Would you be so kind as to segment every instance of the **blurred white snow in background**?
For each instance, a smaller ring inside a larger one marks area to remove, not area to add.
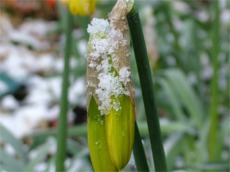
[[[59,112],[59,101],[61,93],[61,84],[62,80],[61,75],[63,67],[63,57],[59,57],[55,51],[52,51],[51,47],[56,46],[57,49],[61,41],[57,41],[54,46],[47,38],[47,34],[55,30],[57,26],[56,22],[50,22],[37,19],[35,20],[26,20],[21,25],[14,27],[6,15],[1,15],[0,20],[0,76],[2,71],[3,72],[10,76],[14,80],[23,83],[28,91],[26,97],[21,101],[16,100],[14,96],[10,95],[3,97],[0,101],[0,123],[9,129],[17,138],[21,138],[32,133],[36,129],[37,129],[42,121],[48,121],[57,119]],[[71,82],[69,94],[69,101],[72,106],[78,104],[84,105],[85,82],[83,77],[79,79]],[[4,82],[0,80],[0,93],[7,91],[8,87]],[[79,45],[80,53],[83,54],[86,52],[86,42],[82,42]],[[73,68],[77,65],[77,61],[73,58],[71,60],[71,67]],[[71,120],[73,115],[71,111],[69,111],[69,119]]]

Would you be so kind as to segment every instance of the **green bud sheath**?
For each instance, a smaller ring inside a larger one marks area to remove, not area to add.
[[[106,139],[105,124],[105,116],[101,115],[95,100],[92,96],[89,106],[88,113],[88,144],[90,152],[90,155],[94,170],[97,171],[118,171],[116,168],[113,164],[110,157],[107,143]]]
[[[132,150],[134,139],[134,122],[135,120],[134,109],[129,96],[123,95],[122,94],[119,98],[121,109],[117,111],[113,109],[109,112],[109,114],[105,116],[106,136],[106,138],[110,155],[111,158],[114,165],[120,170],[124,168],[128,162],[129,161]]]

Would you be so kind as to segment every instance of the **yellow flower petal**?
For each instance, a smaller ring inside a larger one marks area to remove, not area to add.
[[[134,124],[135,120],[134,109],[129,96],[123,95],[122,95],[117,99],[119,100],[121,109],[117,111],[113,109],[111,110],[109,114],[105,116],[106,136],[110,156],[114,165],[120,170],[124,168],[128,162],[130,158],[132,150],[134,139]]]
[[[117,171],[116,167],[113,164],[110,157],[108,147],[106,140],[105,125],[105,116],[101,115],[95,100],[92,96],[89,106],[88,115],[88,142],[90,153],[91,160],[95,171]]]
[[[79,14],[77,15],[85,16],[93,14],[94,11],[96,6],[96,0],[69,0],[69,7],[72,14]]]

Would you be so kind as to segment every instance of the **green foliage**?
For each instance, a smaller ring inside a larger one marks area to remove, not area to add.
[[[14,150],[18,154],[15,154],[19,157],[18,159],[23,163],[25,163],[27,159],[26,157],[26,153],[27,153],[23,146],[23,145],[20,140],[16,139],[2,124],[0,124],[1,138],[1,140],[5,142],[6,143],[10,144],[10,145]],[[6,154],[4,150],[1,151],[3,152],[1,153]],[[2,159],[5,156],[1,156]]]
[[[67,130],[67,124],[68,120],[67,117],[69,105],[68,101],[68,97],[70,70],[70,58],[72,53],[71,48],[72,44],[72,40],[73,20],[73,16],[68,11],[67,18],[67,26],[65,32],[66,38],[65,43],[65,47],[64,66],[62,80],[62,87],[60,103],[60,110],[59,115],[57,136],[58,140],[56,162],[55,170],[58,171],[65,171],[65,158],[66,150]]]
[[[162,0],[160,1],[146,1],[146,3],[137,2],[136,4],[140,11],[140,18],[144,17],[146,4],[152,9],[151,16],[154,20],[155,24],[151,27],[156,33],[156,40],[159,57],[156,63],[152,68],[154,93],[157,112],[160,118],[160,127],[166,155],[167,166],[169,171],[175,170],[194,171],[229,171],[229,135],[230,131],[229,124],[229,103],[230,99],[229,92],[230,65],[229,56],[229,23],[223,22],[213,18],[218,12],[217,18],[223,15],[227,8],[220,5],[216,6],[219,1],[192,1],[188,0],[184,1],[174,1]],[[1,140],[0,155],[0,162],[1,170],[10,171],[33,171],[41,163],[46,163],[45,171],[52,171],[55,165],[55,154],[49,152],[50,136],[55,136],[56,130],[52,129],[45,131],[35,132],[32,138],[34,144],[28,145],[23,145],[22,141],[16,138],[0,124],[0,136]],[[140,84],[136,64],[134,60],[134,54],[131,52],[132,75],[136,91],[137,109],[137,122],[136,135],[139,128],[140,134],[135,136],[135,145],[134,152],[136,164],[130,163],[123,171],[137,170],[136,171],[155,169],[152,160],[149,133],[146,121],[145,111],[140,90]],[[80,171],[93,171],[89,157],[86,137],[87,133],[87,128],[85,124],[81,126],[73,126],[68,128],[67,148],[65,158],[71,161],[65,166],[68,171],[74,171],[79,162]],[[78,45],[82,41],[87,41],[88,37],[86,30],[89,18],[80,18],[76,17],[73,22],[74,28],[83,31],[79,37],[73,36],[72,55],[76,58],[78,63],[75,68],[70,69],[70,75],[74,78],[85,77],[85,67],[86,63]],[[98,1],[97,8],[99,17],[106,18],[115,1]],[[58,21],[59,25],[57,29],[58,33],[63,33],[67,28],[66,22],[67,16],[66,9],[60,4],[58,12],[60,17]],[[11,91],[6,94],[11,94],[21,85],[10,78],[9,79],[1,74],[1,79],[8,84]],[[183,3],[187,10],[180,10],[175,7],[175,2]],[[4,145],[10,145],[16,153],[13,155],[6,150]],[[213,158],[213,153],[209,151],[209,146],[215,148],[215,158]],[[210,69],[215,72],[215,80],[212,74],[206,75]],[[143,158],[146,154],[146,161],[137,160],[138,155]],[[38,152],[33,158],[29,156],[33,151]],[[200,13],[206,15],[208,19],[201,19]],[[142,19],[142,26],[145,27],[146,23]],[[63,53],[65,49],[61,47],[59,51]],[[212,113],[210,110],[211,106],[215,108]],[[213,28],[219,29],[219,32],[213,31]],[[215,144],[209,141],[215,138]],[[230,6],[226,1],[226,6]],[[214,88],[210,87],[213,83]]]
[[[133,45],[138,71],[141,87],[143,97],[143,101],[145,108],[148,128],[154,162],[156,172],[157,171],[167,171],[167,167],[165,157],[164,150],[161,138],[161,134],[159,122],[158,115],[154,98],[153,85],[150,67],[143,33],[142,28],[141,22],[139,16],[139,14],[135,6],[134,6],[130,13],[127,16],[129,27]]]

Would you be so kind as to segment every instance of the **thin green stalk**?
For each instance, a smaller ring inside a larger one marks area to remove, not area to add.
[[[209,135],[209,161],[214,161],[217,157],[217,149],[216,147],[218,139],[217,140],[218,122],[218,69],[219,67],[218,62],[218,58],[220,47],[220,38],[219,34],[220,30],[220,16],[219,5],[219,1],[215,0],[213,6],[214,4],[214,8],[215,16],[213,26],[213,49],[212,55],[213,73],[212,84],[211,93],[212,99],[210,109],[211,117],[211,121]]]
[[[198,53],[202,51],[200,51],[201,47],[200,41],[198,37],[198,32],[197,25],[194,21],[192,24],[192,32],[191,30],[192,38],[193,52],[193,56],[195,59],[195,63],[194,68],[196,75],[197,80],[197,84],[196,88],[198,92],[198,95],[201,101],[201,102],[205,102],[204,97],[205,97],[203,92],[202,89],[203,84],[202,86],[201,74],[200,76],[202,67],[201,65],[200,58],[200,53]]]
[[[149,171],[149,167],[148,166],[146,157],[142,143],[141,137],[139,131],[136,121],[135,124],[135,137],[133,149],[134,157],[136,165],[138,171],[143,171],[147,172]]]
[[[68,12],[67,23],[66,36],[65,51],[64,68],[62,84],[62,89],[60,107],[60,111],[58,123],[57,137],[58,137],[57,147],[56,164],[56,170],[57,172],[61,172],[65,171],[64,163],[65,159],[66,149],[67,127],[68,129],[67,123],[68,103],[68,91],[69,83],[70,59],[71,53],[72,33],[72,24],[73,19],[72,15]]]
[[[148,128],[150,136],[150,139],[153,156],[154,162],[155,167],[156,171],[165,171],[167,170],[165,157],[161,136],[159,121],[155,104],[154,99],[153,85],[150,67],[148,59],[147,52],[140,20],[138,12],[135,7],[134,7],[127,17],[133,44],[139,76],[141,86],[142,90],[143,99],[146,113]]]

